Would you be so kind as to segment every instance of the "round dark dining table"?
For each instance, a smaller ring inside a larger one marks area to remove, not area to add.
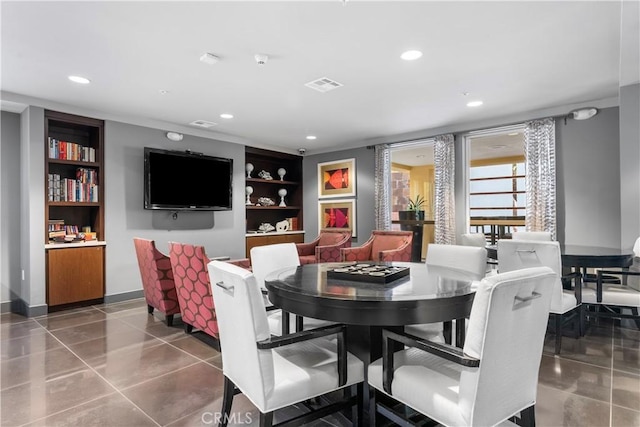
[[[378,283],[373,279],[347,280],[327,277],[327,270],[364,263],[332,263],[310,264],[282,269],[267,275],[265,282],[270,302],[284,310],[298,315],[353,325],[380,326],[401,326],[413,324],[431,323],[465,318],[469,315],[474,295],[471,286],[473,282],[472,276],[462,270],[432,267],[428,267],[423,263],[395,262],[381,265],[407,267],[411,270],[408,275],[388,283]],[[363,264],[380,265],[382,263],[368,263]]]

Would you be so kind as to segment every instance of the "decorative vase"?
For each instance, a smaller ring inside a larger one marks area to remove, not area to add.
[[[282,188],[278,190],[278,194],[281,198],[281,201],[279,205],[281,207],[286,207],[286,205],[284,199],[284,198],[287,194],[287,190],[283,188]]]
[[[254,165],[251,163],[246,163],[245,168],[245,169],[247,173],[247,178],[251,178],[251,173],[254,169]]]
[[[254,191],[252,187],[253,186],[247,186],[245,187],[246,199],[246,205],[252,205],[252,203],[250,200],[250,196],[253,192]]]
[[[283,168],[279,168],[277,171],[277,173],[280,177],[280,181],[283,181],[283,177],[285,176],[286,172],[287,171]]]

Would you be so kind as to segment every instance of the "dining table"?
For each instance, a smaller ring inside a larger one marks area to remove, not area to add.
[[[365,376],[368,364],[382,356],[382,329],[402,331],[406,325],[442,322],[446,325],[451,325],[451,321],[456,320],[456,343],[461,346],[464,339],[464,321],[470,314],[477,283],[469,273],[462,270],[424,265],[426,263],[403,262],[375,263],[371,262],[335,263],[308,264],[280,269],[265,276],[265,284],[270,302],[284,311],[301,316],[342,323],[347,326],[347,349],[365,363]],[[334,270],[346,270],[357,266],[363,268],[384,266],[395,269],[402,268],[406,275],[384,283],[379,276],[344,278],[334,278]],[[368,399],[369,390],[365,383],[365,399]]]

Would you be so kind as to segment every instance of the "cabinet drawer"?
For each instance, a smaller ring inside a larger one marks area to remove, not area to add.
[[[104,246],[97,247],[54,249],[47,250],[47,305],[52,306],[104,298]]]

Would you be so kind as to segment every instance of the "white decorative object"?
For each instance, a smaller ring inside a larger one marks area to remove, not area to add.
[[[250,195],[254,192],[253,187],[249,186],[247,186],[245,187],[246,199],[246,205],[252,205],[252,203],[250,199]]]
[[[263,233],[270,232],[275,230],[275,227],[272,225],[268,223],[263,223],[258,227],[258,231],[263,232]]]
[[[251,178],[251,173],[254,169],[254,165],[252,163],[248,163],[245,165],[245,169],[247,173],[247,178]]]
[[[287,171],[283,168],[279,168],[277,171],[277,173],[280,177],[280,181],[283,181],[283,177],[285,176],[286,172]]]
[[[287,190],[283,188],[282,188],[278,190],[278,194],[281,198],[281,201],[279,205],[281,207],[286,207],[286,205],[284,199],[284,198],[287,194]]]
[[[276,225],[276,231],[279,232],[285,232],[289,230],[289,222],[286,220],[282,220],[284,221],[277,222]]]
[[[261,178],[267,180],[271,180],[273,179],[270,174],[270,173],[264,170],[261,170],[258,175]]]

